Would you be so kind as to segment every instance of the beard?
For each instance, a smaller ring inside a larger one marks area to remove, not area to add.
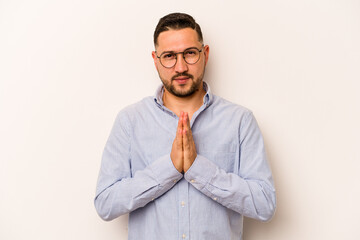
[[[166,90],[173,95],[179,97],[184,98],[192,95],[202,87],[202,82],[205,70],[205,67],[203,72],[198,78],[194,79],[194,76],[190,74],[186,73],[180,73],[173,76],[170,81],[165,80],[159,73],[159,76]],[[185,76],[188,77],[191,84],[189,88],[185,89],[181,89],[181,87],[176,87],[173,83],[174,79],[181,76]]]

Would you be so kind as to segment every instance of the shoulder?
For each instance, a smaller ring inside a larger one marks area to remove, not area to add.
[[[145,115],[152,111],[154,111],[153,109],[155,105],[153,98],[154,97],[148,96],[137,102],[132,104],[125,107],[119,111],[116,118],[116,122],[128,125],[131,125],[131,122],[133,122],[140,117]]]
[[[234,117],[241,118],[245,117],[246,118],[250,117],[253,115],[251,110],[239,104],[231,102],[228,100],[218,96],[214,95],[213,94],[213,98],[212,102],[211,107],[215,113],[220,114],[223,116],[227,116],[228,115]]]
[[[243,106],[229,101],[221,97],[215,96],[213,104],[214,106],[214,110],[217,115],[221,116],[221,120],[225,123],[226,126],[231,127],[238,129],[238,134],[242,140],[250,136],[254,137],[261,138],[261,132],[258,124],[253,112],[249,109]]]
[[[153,97],[149,96],[148,96],[137,102],[129,105],[125,107],[119,111],[119,114],[123,114],[125,113],[130,114],[130,115],[146,109],[150,107],[150,105],[154,104],[154,102]]]

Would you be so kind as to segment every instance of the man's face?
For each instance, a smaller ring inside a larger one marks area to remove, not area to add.
[[[201,42],[199,42],[197,32],[190,28],[180,29],[182,30],[170,30],[160,33],[158,39],[158,44],[156,47],[156,52],[151,52],[160,78],[163,83],[166,90],[171,94],[180,97],[185,97],[190,96],[202,87],[202,83],[209,52],[209,47],[205,46],[203,49]],[[200,60],[194,64],[190,64],[186,63],[182,55],[183,54],[178,54],[176,64],[171,68],[166,68],[160,64],[160,60],[156,57],[165,52],[182,52],[187,49],[194,47],[202,51],[200,53]]]

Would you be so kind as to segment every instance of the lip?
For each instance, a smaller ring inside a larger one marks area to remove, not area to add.
[[[185,80],[190,78],[186,76],[181,76],[183,77],[178,77],[173,80]]]
[[[187,77],[181,77],[173,79],[179,84],[184,84],[191,78]]]

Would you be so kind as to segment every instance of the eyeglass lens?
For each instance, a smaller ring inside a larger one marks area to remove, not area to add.
[[[171,52],[167,52],[163,53],[160,57],[160,61],[163,66],[169,68],[173,67],[176,64],[177,60],[177,54],[182,54],[184,59],[186,63],[190,64],[194,64],[199,60],[200,56],[200,52],[199,50],[195,48],[190,48],[192,49],[188,49],[183,52],[175,53]]]

